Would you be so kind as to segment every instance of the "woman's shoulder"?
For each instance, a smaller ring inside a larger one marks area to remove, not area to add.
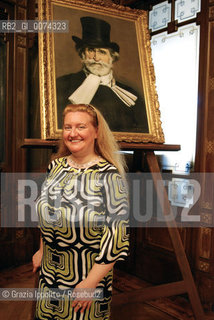
[[[63,157],[61,157],[59,158],[54,159],[49,163],[48,168],[48,170],[46,171],[50,172],[53,168],[63,166],[65,165],[65,159],[67,158]]]
[[[116,172],[114,173],[118,172],[118,169],[112,164],[106,160],[104,159],[103,159],[99,162],[98,166],[99,164],[99,171],[105,173]]]

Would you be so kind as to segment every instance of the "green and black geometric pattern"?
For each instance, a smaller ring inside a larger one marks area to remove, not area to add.
[[[86,278],[94,263],[107,264],[119,260],[124,260],[128,253],[129,242],[128,231],[128,203],[126,187],[120,175],[115,167],[106,161],[101,161],[87,169],[77,169],[70,166],[65,157],[52,161],[48,169],[48,173],[41,192],[36,204],[43,241],[43,257],[40,274],[39,289],[45,291],[54,288],[62,290],[73,288],[81,281]],[[35,319],[55,319],[98,320],[109,319],[113,275],[111,270],[104,279],[100,282],[98,287],[103,289],[104,296],[103,300],[93,300],[90,310],[86,310],[83,314],[79,312],[75,313],[71,306],[72,300],[66,299],[38,299],[37,304]]]

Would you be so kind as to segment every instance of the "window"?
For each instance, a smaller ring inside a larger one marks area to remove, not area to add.
[[[178,0],[170,4],[166,1],[154,6],[149,16],[149,24],[151,31],[151,46],[156,78],[157,91],[159,98],[162,124],[165,136],[165,142],[168,144],[181,144],[181,151],[177,152],[155,152],[159,155],[163,170],[170,170],[174,173],[179,174],[188,174],[193,167],[194,163],[196,138],[197,106],[198,84],[199,46],[199,41],[200,27],[196,24],[197,18],[197,13],[200,8],[199,0],[184,1]],[[168,33],[168,29],[170,23],[174,23],[174,32]],[[177,21],[170,21],[171,17],[178,17]],[[182,20],[186,20],[186,22],[179,23]]]

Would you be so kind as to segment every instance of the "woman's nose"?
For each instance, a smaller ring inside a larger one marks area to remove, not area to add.
[[[70,131],[70,136],[73,136],[71,137],[76,136],[77,133],[76,128],[72,128]]]

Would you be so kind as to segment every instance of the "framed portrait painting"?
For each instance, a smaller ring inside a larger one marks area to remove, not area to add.
[[[55,30],[52,25],[51,31],[39,33],[40,92],[41,120],[41,135],[43,139],[56,139],[61,137],[62,127],[62,116],[64,108],[69,104],[92,104],[102,113],[118,141],[133,142],[145,142],[164,143],[164,136],[161,126],[159,106],[155,85],[155,78],[151,55],[150,41],[147,22],[147,12],[140,10],[134,10],[113,4],[107,4],[100,0],[87,0],[83,1],[67,0],[39,0],[39,21],[54,22]]]

